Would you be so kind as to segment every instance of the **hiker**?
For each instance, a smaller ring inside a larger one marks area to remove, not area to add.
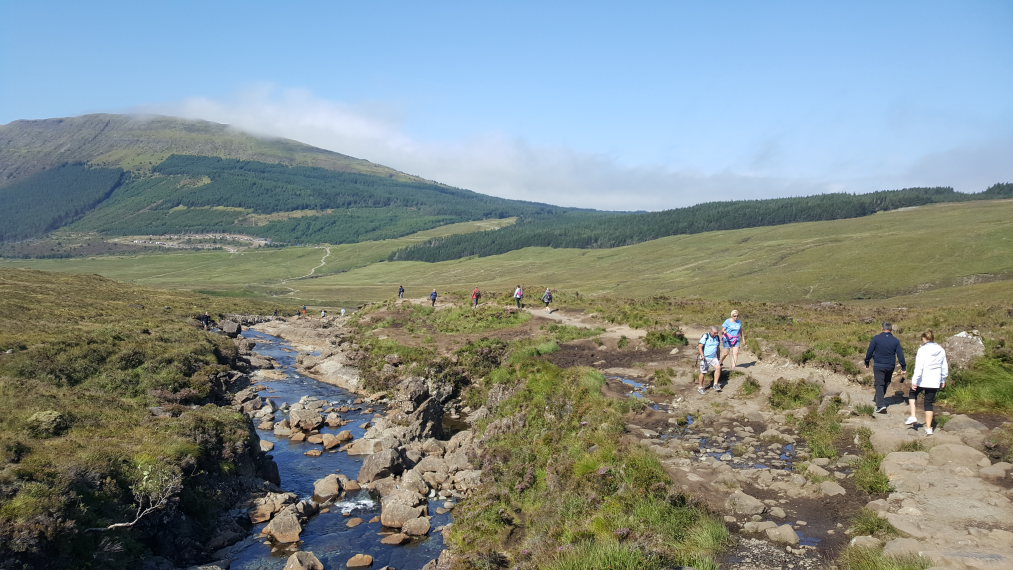
[[[302,314],[305,315],[303,316],[308,315],[308,308],[305,304],[302,308]]]
[[[870,360],[874,361],[874,376],[876,413],[886,414],[887,410],[885,399],[886,390],[890,386],[896,362],[900,363],[902,377],[899,381],[903,382],[903,375],[906,371],[906,363],[902,347],[899,341],[892,333],[892,324],[884,321],[881,333],[873,337],[868,348],[864,361],[866,369],[868,369]]]
[[[346,315],[346,310],[343,306],[340,311],[340,316],[343,317]]]
[[[712,386],[716,392],[721,392],[721,387],[719,383],[721,372],[721,363],[718,355],[721,342],[717,326],[711,326],[708,332],[703,335],[700,340],[698,346],[698,357],[700,372],[698,383],[698,392],[703,395],[707,389],[704,386],[706,375],[712,369],[714,373]]]
[[[725,350],[721,358],[722,365],[730,352],[732,355],[731,369],[736,368],[739,348],[744,342],[744,337],[742,333],[743,324],[739,317],[739,312],[736,310],[732,310],[729,318],[724,321],[721,332],[722,338],[722,345]]]
[[[435,288],[430,295],[431,303],[432,301],[432,306],[435,307],[435,304],[438,296],[437,291]]]
[[[473,306],[476,307],[479,305],[480,297],[481,297],[481,293],[480,289],[477,287],[473,290],[472,294]]]
[[[523,307],[522,302],[524,295],[523,289],[522,289],[521,285],[517,285],[513,297],[516,302],[518,310]]]
[[[933,427],[934,403],[938,390],[945,387],[948,376],[948,363],[944,349],[934,341],[934,334],[932,330],[926,330],[921,336],[921,345],[916,354],[915,367],[911,379],[911,385],[908,400],[910,408],[910,414],[904,425],[916,424],[916,399],[919,394],[923,394],[923,406],[925,414],[925,435],[933,435]]]
[[[553,296],[550,288],[547,288],[544,293],[541,299],[545,304],[545,310],[551,312],[549,306],[553,299]]]
[[[320,315],[322,319],[327,317],[327,311],[325,310],[321,310],[321,315]]]
[[[206,310],[205,313],[199,316],[198,319],[202,326],[206,331],[210,330],[213,322],[209,314]]]
[[[405,290],[403,286],[404,285],[399,285],[398,295],[399,299],[403,299],[404,297]]]

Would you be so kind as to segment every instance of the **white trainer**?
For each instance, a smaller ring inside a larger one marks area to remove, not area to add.
[[[914,424],[918,421],[917,420],[915,416],[910,416],[905,420],[905,425],[909,425]]]
[[[933,435],[933,428],[929,427],[926,427],[925,430],[926,435]]]

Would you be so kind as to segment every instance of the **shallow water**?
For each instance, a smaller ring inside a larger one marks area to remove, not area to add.
[[[373,555],[375,568],[391,565],[401,570],[419,569],[438,555],[443,548],[443,534],[436,532],[401,546],[380,545],[381,532],[391,532],[378,523],[365,522],[354,528],[346,528],[349,517],[358,517],[367,521],[380,514],[380,505],[364,490],[343,497],[330,507],[330,512],[311,517],[305,526],[297,550],[312,551],[327,568],[344,568],[347,560],[357,553]],[[307,395],[323,399],[335,406],[350,406],[352,411],[339,415],[352,422],[340,428],[322,427],[321,433],[350,430],[357,440],[367,431],[361,426],[374,418],[364,410],[369,406],[377,413],[383,413],[382,405],[355,405],[356,395],[336,386],[326,384],[300,374],[295,370],[296,351],[282,339],[256,331],[246,330],[242,335],[256,342],[255,353],[276,359],[278,369],[285,373],[286,380],[270,380],[259,382],[267,388],[260,395],[272,399],[279,408],[284,403],[294,404]],[[279,467],[282,488],[305,499],[312,498],[314,482],[332,473],[341,472],[355,480],[366,456],[352,456],[340,451],[326,452],[319,457],[308,457],[303,453],[310,449],[322,449],[320,445],[277,438],[271,431],[257,430],[261,439],[276,443],[271,454]],[[228,555],[233,570],[282,569],[291,551],[274,553],[259,535],[266,523],[255,526],[250,537],[230,549]],[[442,505],[442,501],[431,501],[430,506],[431,524],[434,529],[450,522],[450,514],[436,515],[436,508]],[[280,411],[275,414],[279,422],[285,415]]]

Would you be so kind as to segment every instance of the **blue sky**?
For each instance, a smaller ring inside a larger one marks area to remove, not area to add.
[[[569,205],[615,209],[663,209],[705,201],[938,185],[974,193],[1013,175],[1013,1],[747,2],[266,2],[42,2],[0,2],[0,122],[106,112],[159,113],[225,122],[253,132],[291,138],[483,193]]]

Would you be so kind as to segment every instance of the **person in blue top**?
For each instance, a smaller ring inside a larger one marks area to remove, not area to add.
[[[730,368],[734,369],[736,367],[739,348],[744,342],[744,337],[742,333],[743,324],[739,317],[739,312],[733,309],[730,314],[730,318],[725,321],[722,326],[722,345],[725,351],[721,357],[721,365],[730,352],[732,355],[732,359]]]
[[[882,326],[883,332],[873,337],[868,348],[864,361],[865,367],[869,368],[870,360],[874,361],[873,371],[874,375],[876,413],[886,414],[887,410],[885,399],[885,394],[892,381],[892,377],[897,361],[900,365],[902,374],[906,373],[906,362],[900,342],[892,333],[892,323],[884,322]],[[903,382],[903,375],[899,381]]]
[[[431,303],[432,301],[432,306],[435,307],[435,304],[438,296],[437,291],[435,288],[430,295]]]
[[[404,297],[405,290],[403,286],[404,285],[399,285],[398,295],[399,299],[403,299]]]
[[[705,379],[708,372],[712,370],[714,373],[712,387],[718,392],[722,391],[719,383],[721,372],[721,364],[719,359],[720,343],[721,343],[717,326],[711,326],[709,332],[704,334],[699,341],[698,348],[700,368],[700,372],[698,384],[698,392],[703,395],[706,391],[705,384]]]

